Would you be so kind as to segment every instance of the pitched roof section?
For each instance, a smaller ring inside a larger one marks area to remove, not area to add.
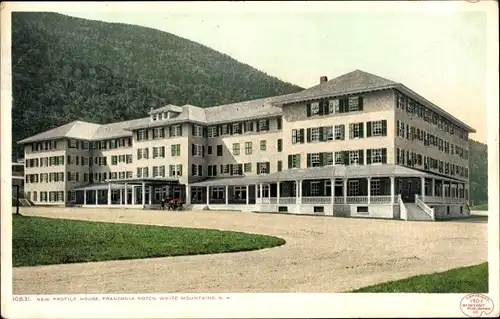
[[[89,139],[90,136],[93,136],[100,127],[99,124],[90,123],[81,121],[74,121],[69,123],[55,128],[36,135],[25,139],[18,142],[19,144],[52,139],[68,137],[78,139]]]
[[[317,85],[305,90],[290,95],[290,97],[276,103],[278,105],[298,102],[320,97],[334,96],[348,94],[353,94],[368,91],[396,87],[399,83],[360,70],[356,70],[325,82]]]

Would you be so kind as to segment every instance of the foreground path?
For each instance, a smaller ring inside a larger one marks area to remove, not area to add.
[[[203,211],[197,212],[169,212],[134,210],[70,208],[22,208],[21,213],[26,215],[73,219],[222,229],[274,235],[286,239],[287,244],[280,247],[251,252],[210,255],[102,262],[13,268],[13,294],[26,294],[125,293],[216,292],[341,292],[365,286],[420,274],[442,271],[457,267],[472,265],[487,261],[487,222],[411,222],[346,218],[296,216],[272,214]]]

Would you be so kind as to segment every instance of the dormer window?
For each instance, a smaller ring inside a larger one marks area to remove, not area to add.
[[[152,116],[152,120],[155,121],[157,120],[157,114],[153,114]]]

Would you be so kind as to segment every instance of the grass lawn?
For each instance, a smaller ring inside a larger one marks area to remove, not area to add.
[[[368,293],[372,292],[395,293],[488,293],[488,262],[474,266],[452,269],[448,271],[426,275],[420,275],[401,280],[365,287],[352,292],[363,292]]]
[[[54,264],[141,258],[218,253],[255,250],[277,246],[285,244],[285,240],[277,237],[237,232],[201,229],[111,223],[93,222],[13,215],[13,267]]]
[[[471,207],[471,210],[482,211],[487,211],[488,209],[488,204],[486,203],[484,204],[483,204]]]

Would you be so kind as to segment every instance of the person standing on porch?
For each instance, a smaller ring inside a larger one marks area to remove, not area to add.
[[[161,210],[164,210],[165,209],[165,205],[166,201],[164,196],[161,200]]]

